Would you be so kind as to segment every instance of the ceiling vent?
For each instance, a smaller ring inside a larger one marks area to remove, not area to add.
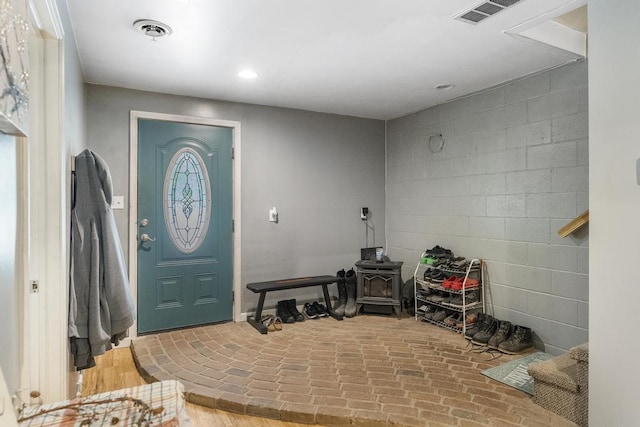
[[[472,24],[476,24],[517,3],[522,0],[489,0],[478,4],[470,9],[469,8],[454,18]]]

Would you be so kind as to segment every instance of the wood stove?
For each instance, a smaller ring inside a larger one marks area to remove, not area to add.
[[[363,260],[355,263],[357,276],[357,291],[356,298],[357,311],[359,313],[364,304],[365,310],[370,309],[377,312],[381,308],[389,308],[388,313],[394,309],[399,319],[401,311],[401,270],[402,262],[378,262],[371,260]]]

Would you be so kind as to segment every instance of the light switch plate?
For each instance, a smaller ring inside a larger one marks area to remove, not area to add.
[[[124,209],[124,196],[113,196],[111,205],[112,209]]]

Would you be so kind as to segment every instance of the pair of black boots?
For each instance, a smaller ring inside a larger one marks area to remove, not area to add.
[[[304,316],[297,310],[295,298],[288,300],[282,300],[277,302],[276,311],[276,315],[285,323],[291,323],[304,321]]]
[[[336,308],[334,309],[335,313],[341,316],[352,317],[356,316],[356,273],[352,268],[347,271],[343,269],[337,272],[338,302]]]
[[[499,320],[485,313],[479,313],[475,327],[466,330],[465,337],[473,343],[482,346],[486,346],[508,354],[518,354],[530,349],[533,347],[533,339],[531,329],[520,325],[513,325],[511,322]]]

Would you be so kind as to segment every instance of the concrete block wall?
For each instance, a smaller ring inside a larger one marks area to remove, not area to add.
[[[392,259],[404,261],[403,277],[410,277],[422,251],[437,245],[451,248],[456,255],[485,259],[487,264],[489,311],[499,318],[534,328],[538,346],[553,354],[559,354],[578,344],[588,341],[588,226],[566,239],[557,236],[557,230],[588,208],[588,139],[587,62],[578,62],[387,122],[387,250]],[[433,153],[429,148],[427,136],[441,132],[446,140],[442,151]]]

